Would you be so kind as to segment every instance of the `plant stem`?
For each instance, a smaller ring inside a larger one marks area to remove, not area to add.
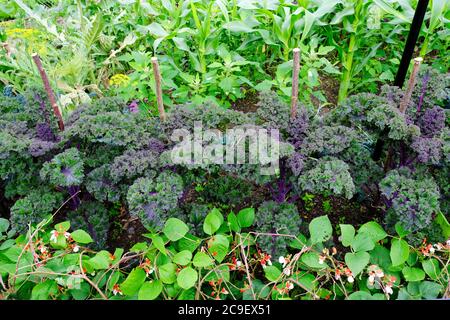
[[[338,102],[342,102],[347,96],[348,90],[350,85],[351,73],[352,68],[353,64],[354,49],[356,41],[356,35],[353,33],[350,38],[349,47],[344,64],[344,71],[339,89],[338,98]]]
[[[347,96],[352,74],[353,61],[355,49],[357,44],[357,35],[358,29],[360,25],[361,17],[360,17],[363,5],[363,0],[356,0],[354,4],[354,20],[352,24],[353,29],[350,38],[349,44],[348,51],[345,57],[345,60],[343,64],[345,70],[344,71],[341,82],[338,95],[338,102],[342,102]]]

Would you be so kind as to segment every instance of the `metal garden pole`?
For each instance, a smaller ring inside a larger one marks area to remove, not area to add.
[[[417,40],[420,33],[424,18],[429,2],[429,0],[419,0],[418,4],[416,8],[412,23],[410,29],[398,70],[394,81],[394,85],[399,87],[403,87],[406,76],[414,51]]]

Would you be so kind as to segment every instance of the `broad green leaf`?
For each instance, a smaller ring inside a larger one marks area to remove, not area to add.
[[[264,272],[267,279],[274,282],[278,280],[280,280],[279,279],[281,275],[281,271],[276,267],[272,265],[273,266],[267,266],[264,268]]]
[[[161,237],[157,235],[154,235],[150,238],[152,239],[152,243],[162,254],[167,255],[167,250],[166,250],[164,241]]]
[[[70,222],[68,221],[63,222],[59,223],[54,226],[55,230],[59,233],[62,233],[68,231],[70,228]]]
[[[403,238],[404,237],[406,236],[411,232],[409,231],[404,228],[400,222],[399,222],[395,224],[395,229],[399,237]]]
[[[213,261],[206,253],[202,252],[197,252],[194,257],[193,260],[193,265],[198,268],[204,268],[212,265],[213,263]]]
[[[154,22],[152,23],[146,27],[145,28],[149,33],[157,38],[163,38],[169,35],[167,31],[158,23],[156,22]]]
[[[143,242],[139,242],[135,244],[130,248],[130,252],[139,253],[139,252],[143,252],[149,249],[147,243]]]
[[[369,292],[363,291],[357,291],[352,293],[348,296],[348,300],[374,300],[372,296]]]
[[[192,253],[189,251],[187,249],[176,254],[173,258],[173,262],[179,265],[185,266],[186,265],[190,262],[192,258]]]
[[[175,264],[171,263],[167,263],[159,267],[158,270],[160,276],[160,280],[164,283],[167,284],[171,284],[175,282],[176,280],[176,271],[177,267]]]
[[[204,223],[203,228],[203,229],[206,234],[211,235],[215,233],[220,227],[223,222],[223,217],[219,210],[215,208],[206,216]]]
[[[425,277],[425,273],[422,269],[411,267],[404,267],[402,270],[403,276],[404,276],[406,281],[410,281],[412,282],[416,281],[420,281],[424,279]]]
[[[162,292],[163,286],[162,282],[159,280],[154,280],[149,282],[145,282],[141,287],[138,294],[138,299],[141,300],[153,300],[157,298],[160,294]]]
[[[109,268],[111,261],[109,252],[105,251],[100,251],[93,257],[89,260],[89,263],[94,269],[99,270],[105,269]]]
[[[222,281],[229,281],[230,279],[230,270],[228,266],[229,265],[220,265],[213,268],[213,272],[208,273],[208,274],[205,279],[205,281],[216,281],[220,279],[222,279]]]
[[[228,253],[229,247],[229,240],[223,235],[219,234],[214,236],[208,241],[208,246],[210,254],[220,263],[222,262],[225,257]]]
[[[409,246],[406,241],[405,241],[401,239],[393,239],[392,241],[390,255],[393,267],[394,266],[398,266],[406,262],[409,256]]]
[[[346,224],[340,224],[341,234],[341,241],[343,245],[347,247],[347,246],[351,245],[355,235],[355,229],[352,225]]]
[[[450,239],[450,224],[442,212],[441,212],[436,216],[435,221],[441,228],[443,232],[444,237],[448,239],[449,237]]]
[[[195,286],[196,282],[198,278],[198,273],[191,267],[186,267],[180,271],[177,277],[177,284],[182,288],[186,290],[194,286]]]
[[[240,33],[248,33],[256,31],[257,30],[254,30],[244,22],[242,21],[232,21],[222,25],[223,28],[230,31]]]
[[[73,232],[72,231],[71,237],[72,235],[73,240],[79,243],[86,244],[93,242],[93,240],[90,235],[86,232],[82,230],[77,230]]]
[[[328,265],[325,261],[321,265],[319,262],[319,254],[318,254],[315,252],[306,252],[308,253],[304,253],[301,257],[301,262],[308,266],[309,267],[315,269],[323,269],[329,266]]]
[[[182,221],[176,218],[169,218],[166,222],[164,227],[163,229],[163,233],[172,241],[176,241],[184,237],[189,230],[189,227]]]
[[[437,280],[441,272],[440,265],[437,259],[432,258],[427,260],[422,261],[422,266],[424,270],[429,277],[434,280]]]
[[[382,246],[377,244],[374,249],[370,252],[370,262],[373,264],[379,265],[382,269],[388,269],[391,265],[390,251],[386,248]]]
[[[315,289],[318,283],[316,280],[316,278],[313,274],[303,271],[298,272],[300,273],[296,273],[292,275],[292,278],[296,280],[298,282],[305,288],[311,291]]]
[[[358,229],[358,233],[364,233],[368,235],[372,240],[374,242],[380,241],[381,240],[387,237],[387,233],[384,230],[378,223],[374,221],[370,221],[361,226],[359,230]]]
[[[312,220],[309,225],[309,229],[311,237],[311,244],[315,244],[329,240],[332,234],[332,226],[328,216],[324,216],[318,217]]]
[[[358,233],[355,237],[351,244],[353,250],[357,252],[362,251],[369,251],[373,249],[374,249],[375,245],[374,241],[365,233]]]
[[[179,251],[187,250],[193,253],[201,243],[201,239],[195,236],[190,234],[186,234],[184,238],[180,239],[177,243],[177,247]]]
[[[195,288],[191,288],[187,290],[184,290],[178,295],[177,300],[195,300],[196,293],[196,289]]]
[[[289,246],[293,248],[301,250],[305,246],[307,245],[307,241],[306,237],[302,234],[298,234],[296,239],[294,239],[289,242]]]
[[[174,42],[177,48],[184,51],[189,51],[189,47],[186,42],[187,41],[183,38],[175,37],[171,39],[174,41]]]
[[[345,261],[348,266],[352,272],[354,276],[356,276],[360,273],[362,272],[369,262],[370,258],[370,257],[369,253],[362,251],[361,252],[351,253],[346,253],[345,257]]]
[[[31,294],[31,300],[45,300],[49,299],[50,295],[56,295],[58,292],[58,287],[56,281],[52,280],[47,280],[41,283],[40,283],[33,287]]]
[[[242,210],[238,213],[237,218],[241,227],[244,228],[249,227],[253,224],[255,217],[255,212],[254,208],[247,208]]]
[[[443,287],[441,284],[429,281],[423,281],[419,286],[420,294],[423,298],[428,299],[434,299],[438,298],[439,295],[443,289]]]
[[[227,217],[228,224],[231,230],[235,232],[240,232],[241,230],[237,217],[232,211]]]
[[[140,288],[145,281],[146,277],[146,275],[145,271],[141,268],[134,268],[130,273],[125,280],[120,286],[121,289],[124,294],[130,296],[137,294]]]
[[[0,218],[0,234],[7,231],[9,228],[10,224],[8,220],[3,218]]]

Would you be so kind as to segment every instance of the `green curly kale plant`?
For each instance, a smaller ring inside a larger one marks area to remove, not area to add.
[[[138,178],[130,187],[127,194],[127,199],[131,215],[138,216],[144,226],[149,229],[157,229],[161,227],[166,219],[178,208],[178,201],[181,197],[183,193],[183,181],[180,175],[168,171],[164,171],[157,178]]]
[[[344,196],[348,199],[352,198],[355,192],[355,186],[352,179],[349,166],[341,160],[332,157],[320,159],[318,162],[312,169],[306,171],[299,176],[298,183],[301,189],[312,192],[312,193],[328,195],[332,193],[338,195]]]
[[[47,180],[52,184],[58,186],[67,187],[80,185],[83,181],[84,177],[84,164],[79,151],[75,148],[70,148],[54,157],[51,161],[44,163],[44,164],[40,172],[41,179]]]

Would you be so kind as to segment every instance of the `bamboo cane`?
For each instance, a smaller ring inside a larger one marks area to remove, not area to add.
[[[408,82],[408,86],[404,96],[400,103],[399,109],[404,114],[410,101],[416,83],[416,79],[420,68],[421,63],[424,59],[420,57],[418,57],[414,59],[414,66]]]
[[[295,118],[297,114],[298,97],[299,81],[300,58],[300,49],[298,48],[294,48],[293,51],[293,71],[292,86],[291,107],[290,113],[291,118]]]
[[[160,118],[163,121],[167,120],[166,119],[166,115],[163,102],[162,90],[161,81],[161,76],[157,57],[152,57],[151,59],[153,67],[153,71],[156,85],[156,90],[157,102]]]

